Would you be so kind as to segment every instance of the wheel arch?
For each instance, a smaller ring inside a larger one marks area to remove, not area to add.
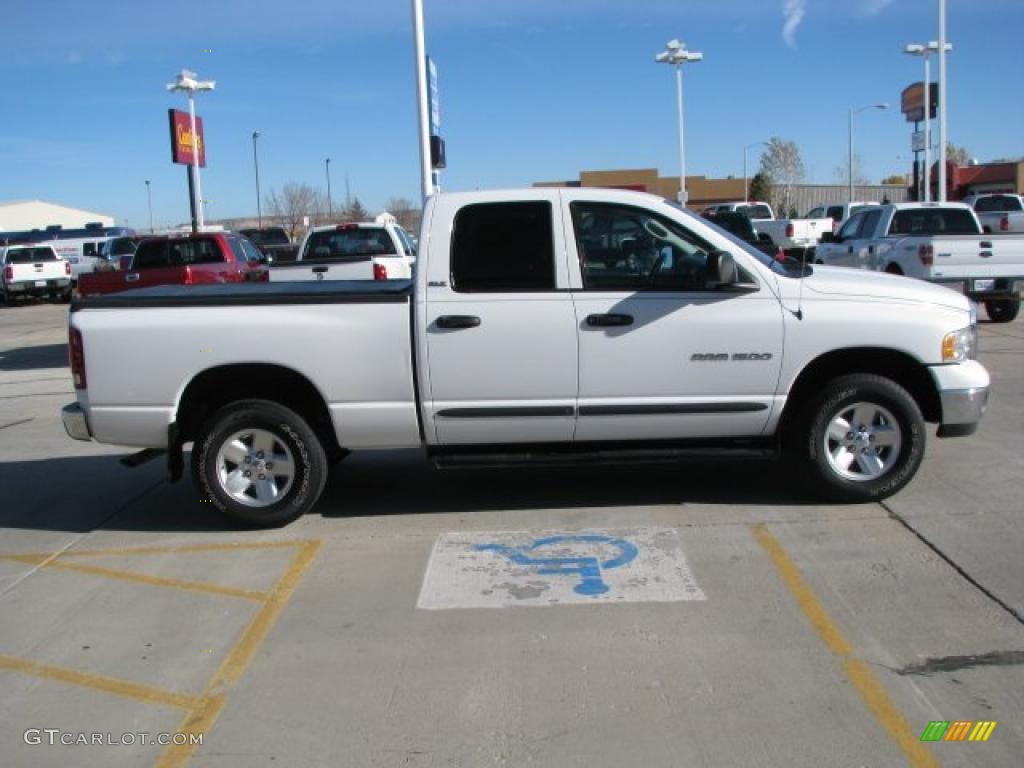
[[[937,423],[941,421],[941,401],[936,386],[925,365],[908,353],[888,348],[868,347],[857,347],[830,351],[816,358],[806,365],[795,378],[790,388],[780,421],[779,434],[784,435],[793,424],[802,409],[826,382],[843,375],[860,373],[873,374],[890,379],[906,389],[919,407],[926,422]]]
[[[284,366],[262,363],[240,363],[213,367],[200,372],[186,385],[179,399],[172,431],[177,445],[171,445],[171,453],[180,452],[180,445],[195,439],[202,425],[208,417],[227,404],[240,400],[261,399],[277,403],[294,411],[305,420],[321,442],[328,455],[340,453],[341,449],[325,398],[309,378],[295,370]]]

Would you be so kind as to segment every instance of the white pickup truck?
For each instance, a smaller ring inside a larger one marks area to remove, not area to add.
[[[820,241],[824,232],[832,230],[833,220],[828,217],[796,219],[777,219],[772,208],[768,203],[753,201],[745,202],[741,201],[712,205],[701,213],[712,216],[719,211],[732,211],[742,213],[753,221],[758,232],[767,234],[776,246],[783,249],[786,256],[803,260],[810,250],[815,248]]]
[[[885,498],[909,483],[923,458],[927,422],[937,423],[940,438],[973,433],[988,403],[989,375],[976,358],[976,316],[967,298],[948,289],[905,278],[779,262],[674,203],[638,192],[581,188],[448,193],[431,196],[424,209],[416,280],[157,287],[74,300],[70,313],[69,350],[77,402],[63,408],[64,426],[72,438],[111,443],[167,452],[171,478],[183,474],[184,446],[192,442],[191,470],[201,496],[247,525],[281,525],[311,509],[324,487],[328,464],[353,451],[423,446],[436,463],[452,466],[543,461],[558,463],[675,457],[725,448],[744,454],[780,451],[791,457],[794,482],[808,479],[827,497],[850,501]]]
[[[69,262],[59,257],[49,245],[33,244],[29,245],[7,247],[0,256],[0,296],[4,305],[11,306],[18,297],[47,296],[54,299],[69,300],[71,295],[71,266]]]
[[[375,223],[350,223],[314,227],[306,235],[300,247],[295,261],[274,265],[270,270],[270,281],[374,280],[403,279],[411,278],[415,259],[415,250],[403,228],[389,222]]]
[[[976,215],[967,205],[959,203],[898,203],[871,207],[852,215],[834,236],[830,232],[816,251],[815,261],[822,264],[875,270],[958,286],[971,298],[984,303],[990,319],[995,322],[1011,322],[1019,313],[1021,283],[1024,279],[1024,237],[1010,236],[996,237],[983,233]]]
[[[975,211],[985,232],[998,233],[1024,233],[1024,196],[1013,194],[981,194],[968,196],[963,202],[971,206]]]

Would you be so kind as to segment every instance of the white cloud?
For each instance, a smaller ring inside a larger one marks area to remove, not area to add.
[[[807,0],[785,0],[783,10],[784,22],[782,34],[784,40],[789,47],[796,48],[795,36],[797,29],[801,23],[806,11]]]
[[[865,0],[862,6],[862,10],[865,15],[872,16],[879,14],[895,0]]]

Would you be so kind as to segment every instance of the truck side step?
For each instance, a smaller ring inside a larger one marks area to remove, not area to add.
[[[135,468],[144,464],[164,454],[166,451],[162,449],[158,449],[148,448],[123,458],[119,462],[124,466],[130,468]]]

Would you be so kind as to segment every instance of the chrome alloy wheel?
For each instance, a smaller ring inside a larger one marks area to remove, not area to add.
[[[824,441],[824,450],[831,468],[844,479],[859,482],[877,479],[890,470],[900,457],[902,445],[902,432],[898,423],[890,411],[878,404],[866,402],[858,402],[845,405],[831,417]]]
[[[267,507],[281,500],[291,489],[295,475],[295,465],[292,453],[284,442],[272,432],[264,429],[250,429],[234,433],[222,443],[216,457],[216,478],[224,492],[239,503],[251,507]]]

